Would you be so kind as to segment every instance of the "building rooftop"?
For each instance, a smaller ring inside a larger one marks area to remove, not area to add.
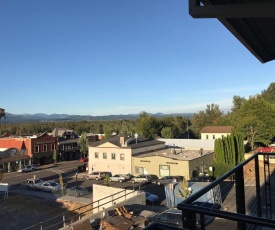
[[[231,133],[233,128],[233,126],[205,126],[207,127],[203,127],[201,130],[201,133]]]
[[[90,144],[91,147],[98,147],[103,144],[106,143],[112,143],[112,144],[117,146],[117,147],[134,149],[149,146],[164,144],[164,142],[162,141],[145,138],[140,137],[136,138],[122,135],[117,135],[109,138],[103,139],[97,142],[91,143]]]
[[[139,158],[143,158],[153,156],[158,156],[173,159],[175,160],[188,161],[199,158],[199,157],[207,155],[213,153],[213,151],[199,150],[193,150],[174,148],[167,148],[167,149],[156,151],[152,151],[147,153],[143,153],[134,155],[132,156]]]
[[[178,148],[191,149],[198,150],[202,148],[205,150],[214,150],[214,147],[215,139],[170,139],[160,138],[157,140],[165,142],[166,147],[174,147]]]

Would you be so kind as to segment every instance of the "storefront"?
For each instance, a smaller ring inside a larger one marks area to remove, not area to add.
[[[9,172],[16,171],[21,168],[25,165],[28,165],[32,163],[30,158],[27,156],[22,156],[18,155],[20,156],[12,156],[5,158],[1,158],[0,161],[0,171]]]
[[[51,151],[49,152],[44,152],[34,153],[33,156],[33,164],[39,165],[43,165],[53,163],[53,152]]]

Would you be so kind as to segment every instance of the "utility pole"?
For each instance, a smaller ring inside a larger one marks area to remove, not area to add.
[[[189,138],[189,120],[187,120],[187,128],[188,140]]]

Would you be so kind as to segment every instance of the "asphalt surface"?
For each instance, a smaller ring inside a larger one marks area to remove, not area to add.
[[[77,168],[78,166],[84,163],[77,161],[65,161],[57,164],[53,164],[41,166],[38,167],[36,171],[32,172],[24,173],[13,172],[4,174],[3,183],[9,183],[9,190],[18,192],[26,194],[32,192],[29,190],[23,191],[27,189],[21,184],[27,179],[35,177],[44,180],[54,180],[59,181],[59,174],[62,174],[63,180],[67,188],[69,188],[77,185],[83,187],[89,191],[87,198],[91,198],[92,188],[92,184],[103,184],[103,180],[95,181],[97,180],[87,180],[78,176],[76,178]],[[141,189],[149,192],[156,195],[160,198],[160,204],[165,206],[166,202],[164,189],[163,185],[159,186],[154,183],[143,184],[139,183],[132,184],[130,181],[119,183],[121,182],[110,182],[110,186],[126,189],[136,190]],[[53,194],[44,194],[37,191],[33,194],[47,198],[51,198]]]
[[[37,171],[26,173],[13,172],[4,174],[4,183],[9,183],[9,190],[11,195],[9,199],[13,197],[14,194],[20,194],[29,199],[33,199],[37,198],[39,202],[47,206],[47,209],[53,209],[54,216],[57,212],[55,208],[59,208],[59,211],[64,212],[64,208],[58,207],[55,204],[57,200],[70,200],[75,202],[79,202],[84,204],[91,203],[92,191],[92,184],[103,184],[103,181],[87,180],[82,178],[76,177],[77,167],[83,163],[76,161],[70,161],[68,162],[61,162],[55,165],[47,165],[38,167]],[[39,191],[32,191],[25,188],[22,184],[28,178],[36,177],[45,180],[58,180],[61,173],[67,189],[76,185],[77,185],[87,189],[89,192],[86,197],[63,196],[60,192],[55,194]],[[13,230],[22,229],[22,226],[27,227],[35,223],[40,222],[52,217],[51,214],[45,213],[36,209],[25,210],[25,212],[16,212],[17,214],[11,212],[7,213],[0,205],[0,223],[4,223],[7,219],[14,224],[12,226],[8,225],[2,229]],[[159,208],[151,206],[151,209],[160,210],[165,207],[166,203],[164,188],[164,186],[159,186],[154,183],[143,184],[139,183],[132,184],[131,182],[110,182],[110,186],[127,189],[139,189],[144,190],[156,195],[160,198]],[[222,197],[225,199],[231,191],[232,186],[223,186],[229,190],[221,189],[224,193]],[[32,216],[31,221],[26,221],[30,215],[35,210],[35,216]],[[37,206],[37,202],[33,204]],[[149,211],[150,207],[148,207]]]
[[[84,204],[91,203],[92,193],[92,184],[103,184],[103,181],[89,180],[77,177],[76,176],[78,166],[84,164],[78,161],[69,161],[67,162],[61,162],[57,164],[46,165],[44,166],[39,166],[36,171],[25,173],[13,172],[4,174],[3,183],[9,183],[9,198],[4,201],[0,202],[0,221],[1,225],[0,229],[11,230],[20,230],[48,219],[52,218],[60,213],[67,212],[67,210],[60,206],[56,201],[61,200],[72,201]],[[84,197],[64,196],[60,193],[53,193],[28,190],[22,183],[27,179],[35,177],[44,180],[54,180],[58,181],[61,173],[67,189],[76,185],[77,185],[87,189],[90,192]],[[141,189],[159,196],[161,206],[150,206],[146,209],[157,211],[164,209],[165,199],[164,188],[165,187],[150,183],[144,185],[140,183],[133,184],[130,182],[110,182],[110,186],[127,189]],[[18,202],[16,200],[18,196],[23,197],[26,201],[30,201],[31,204],[24,205],[15,204],[10,208],[12,201]],[[144,209],[146,207],[140,207],[140,209]]]

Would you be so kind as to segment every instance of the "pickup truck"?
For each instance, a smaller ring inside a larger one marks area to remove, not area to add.
[[[39,190],[41,187],[41,185],[44,181],[40,179],[36,178],[30,178],[32,179],[28,179],[24,182],[21,184],[24,186],[28,189],[33,190]]]

